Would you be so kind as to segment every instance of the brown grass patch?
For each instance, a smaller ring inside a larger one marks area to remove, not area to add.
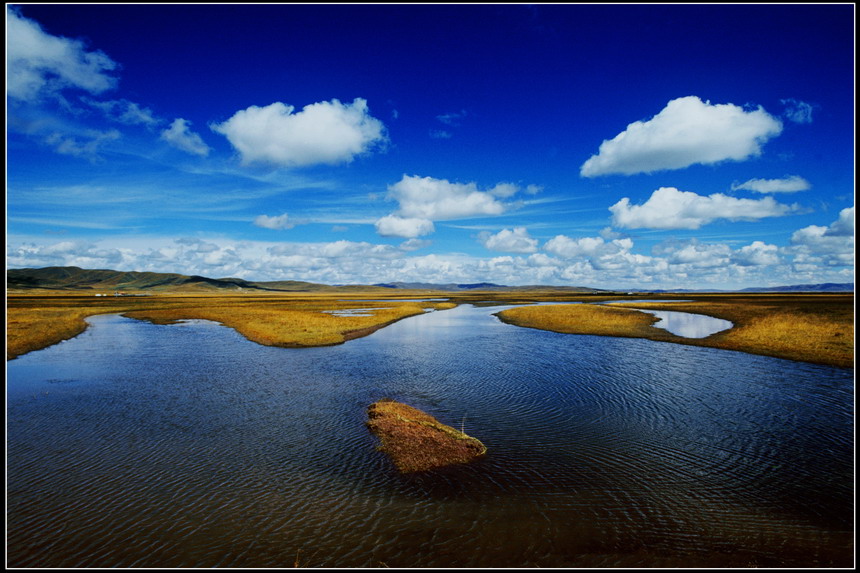
[[[382,444],[379,449],[387,454],[401,473],[417,472],[450,465],[470,462],[486,453],[486,447],[478,440],[449,426],[443,424],[430,415],[408,405],[388,399],[382,399],[368,407],[368,427],[380,440]]]
[[[23,296],[9,295],[7,299],[7,360],[30,351],[46,347],[79,334],[86,329],[85,318],[96,314],[122,313],[126,316],[168,325],[186,319],[201,319],[215,321],[235,329],[248,339],[263,345],[293,347],[333,345],[365,335],[404,318],[424,313],[429,307],[439,310],[457,305],[443,302],[408,302],[395,299],[371,303],[348,299],[341,295],[303,295],[232,295],[186,296],[159,295],[136,297],[52,296]],[[324,311],[364,308],[373,307],[368,316],[335,316]],[[378,293],[371,293],[372,298],[380,298]]]
[[[501,319],[515,325],[574,334],[589,334],[644,338],[683,344],[719,348],[849,368],[854,366],[854,295],[784,294],[750,295],[721,294],[717,295],[690,295],[683,298],[695,300],[684,302],[630,303],[616,304],[611,307],[594,305],[552,305],[514,308],[498,313]],[[635,308],[678,311],[705,315],[732,321],[734,327],[701,339],[682,338],[650,325],[657,319],[649,314],[635,312]]]

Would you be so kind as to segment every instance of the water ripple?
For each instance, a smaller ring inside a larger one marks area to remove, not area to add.
[[[850,563],[853,555],[853,371],[714,350],[631,339],[562,335],[505,325],[490,314],[499,308],[460,308],[412,318],[339,347],[297,350],[260,347],[221,325],[199,321],[164,327],[117,317],[96,317],[86,335],[7,363],[7,527],[8,564],[21,567],[291,567],[295,565],[330,567],[595,567],[832,566]],[[409,475],[399,475],[364,425],[367,405],[382,397],[398,398],[480,438],[490,450],[476,463]]]

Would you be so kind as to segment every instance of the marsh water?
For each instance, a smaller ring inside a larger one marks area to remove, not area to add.
[[[460,307],[406,319],[364,338],[325,348],[288,349],[260,346],[219,324],[194,320],[166,327],[116,316],[96,316],[81,336],[7,362],[7,565],[15,567],[388,567],[591,567],[852,566],[853,560],[853,371],[727,351],[633,339],[567,335],[505,325],[492,315],[503,307]],[[383,396],[404,401],[482,440],[489,453],[477,462],[419,474],[399,475],[365,426],[367,406]]]

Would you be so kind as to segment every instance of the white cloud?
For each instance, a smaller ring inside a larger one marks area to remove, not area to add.
[[[53,132],[44,138],[44,142],[53,147],[56,152],[86,159],[95,162],[101,160],[99,153],[102,146],[108,142],[120,139],[121,135],[117,130],[111,130],[104,132],[93,130],[88,130],[83,133],[74,135],[65,133]]]
[[[812,119],[813,105],[792,98],[780,100],[786,106],[784,114],[786,118],[795,123],[811,123]]]
[[[710,268],[723,266],[729,263],[732,250],[727,245],[702,243],[695,239],[690,240],[669,240],[657,245],[652,249],[652,253],[662,258],[670,265],[683,265],[689,268]]]
[[[445,124],[451,126],[459,126],[462,119],[467,116],[466,110],[461,110],[463,111],[443,114],[436,116],[436,119]]]
[[[778,254],[779,248],[775,245],[770,245],[760,241],[754,241],[754,242],[737,250],[732,254],[731,261],[735,264],[742,266],[764,266],[777,264],[781,261]]]
[[[254,225],[264,228],[275,230],[283,230],[292,228],[296,225],[290,221],[287,213],[277,216],[260,215],[255,218]]]
[[[791,239],[792,247],[788,250],[795,255],[794,262],[818,267],[822,265],[833,266],[853,266],[854,254],[854,206],[842,210],[837,220],[827,227],[814,225],[803,228],[793,233]]]
[[[507,183],[503,182],[498,184],[489,190],[488,192],[493,195],[500,198],[507,198],[512,196],[522,190],[518,185],[511,183]]]
[[[411,238],[400,244],[399,248],[404,251],[413,251],[428,247],[432,244],[432,241],[428,240],[413,238]]]
[[[581,257],[587,258],[611,255],[630,250],[634,243],[629,239],[615,239],[608,242],[601,237],[584,237],[575,239],[562,235],[557,235],[545,243],[543,249],[548,252],[564,259],[569,259]]]
[[[104,101],[98,101],[88,97],[82,97],[81,100],[88,105],[102,111],[106,117],[113,121],[128,125],[144,125],[151,126],[161,122],[155,117],[150,109],[142,107],[136,103],[124,99]]]
[[[180,118],[176,118],[169,128],[162,131],[160,138],[173,146],[188,153],[201,156],[206,156],[210,151],[209,146],[205,144],[199,134],[191,131],[187,120]]]
[[[494,282],[500,284],[558,284],[604,288],[725,288],[813,282],[850,282],[853,278],[853,236],[840,235],[837,223],[797,234],[794,245],[774,251],[774,246],[758,241],[734,251],[725,245],[683,241],[668,242],[655,248],[652,257],[631,252],[632,242],[610,248],[609,243],[590,249],[594,257],[566,259],[542,253],[484,258],[458,254],[414,255],[408,251],[424,241],[410,240],[398,246],[349,241],[315,243],[236,241],[221,237],[172,239],[161,237],[115,236],[99,240],[58,240],[43,236],[24,238],[11,236],[7,248],[7,268],[75,265],[79,267],[178,273],[216,278],[229,276],[254,280],[304,280],[329,284],[368,284],[397,281],[434,282]]]
[[[67,88],[77,88],[95,95],[116,87],[116,79],[106,74],[119,66],[101,51],[88,51],[81,41],[53,36],[43,31],[39,24],[20,15],[15,8],[7,6],[6,12],[7,50],[7,96],[19,100],[31,101]]]
[[[301,111],[294,113],[295,107],[279,102],[264,107],[252,106],[237,112],[226,122],[210,126],[214,131],[225,136],[238,151],[244,164],[258,162],[287,167],[299,167],[320,164],[337,164],[350,162],[358,155],[369,152],[387,141],[384,124],[370,115],[366,101],[357,97],[351,104],[344,104],[335,99],[329,102],[319,102],[305,106]]]
[[[776,202],[771,196],[759,200],[734,198],[720,193],[704,196],[670,187],[662,187],[652,193],[651,197],[643,205],[631,205],[629,198],[624,198],[609,208],[613,215],[613,226],[627,228],[678,229],[696,229],[717,219],[740,220],[756,220],[761,218],[785,215],[797,208]]]
[[[404,175],[400,181],[388,187],[388,198],[397,201],[400,207],[396,214],[402,217],[409,217],[432,220],[443,220],[502,214],[506,209],[506,205],[497,200],[491,191],[480,191],[475,183],[452,183],[444,179]]]
[[[841,209],[838,219],[830,225],[826,233],[829,236],[854,236],[855,227],[854,222],[854,207]]]
[[[581,166],[580,173],[586,177],[614,174],[650,173],[655,171],[684,168],[694,164],[711,164],[727,160],[739,161],[761,154],[761,145],[782,131],[782,123],[760,107],[752,112],[731,104],[710,104],[692,95],[670,101],[660,113],[646,121],[637,121],[628,125],[626,130],[600,145],[598,154],[591,157]]]
[[[811,184],[806,180],[799,176],[794,175],[785,177],[781,179],[752,179],[742,183],[732,183],[731,190],[747,190],[762,193],[788,193],[807,190],[811,188]]]
[[[378,220],[375,225],[378,234],[382,236],[386,236],[408,238],[414,238],[434,232],[435,229],[432,221],[427,219],[419,218],[400,217],[396,215],[388,215]]]
[[[494,235],[488,232],[483,232],[478,236],[479,241],[485,248],[495,251],[519,253],[533,253],[537,251],[538,240],[530,237],[525,227],[518,227],[511,230],[504,229]]]

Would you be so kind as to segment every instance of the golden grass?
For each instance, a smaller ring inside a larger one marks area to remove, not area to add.
[[[568,333],[634,337],[733,350],[842,367],[854,367],[854,326],[853,295],[813,295],[778,294],[774,295],[692,295],[693,302],[623,303],[607,307],[591,305],[554,305],[514,308],[499,313],[500,319],[516,325]],[[728,320],[735,324],[733,328],[702,339],[690,339],[677,336],[650,325],[657,320],[654,316],[621,307],[690,312]]]
[[[113,297],[73,296],[7,296],[7,360],[78,335],[86,329],[85,318],[96,314],[121,313],[129,317],[167,324],[186,319],[202,319],[216,321],[235,329],[250,340],[264,345],[294,347],[332,345],[365,335],[403,318],[423,313],[428,307],[440,310],[457,306],[450,302],[407,302],[394,299],[384,302],[363,302],[332,295],[301,295],[240,295]],[[336,316],[322,311],[374,307],[369,316]]]
[[[368,428],[382,441],[379,449],[387,454],[401,473],[419,472],[455,464],[467,463],[485,454],[487,449],[480,441],[460,431],[441,423],[433,417],[408,405],[388,399],[383,399],[372,404],[368,409]]]

